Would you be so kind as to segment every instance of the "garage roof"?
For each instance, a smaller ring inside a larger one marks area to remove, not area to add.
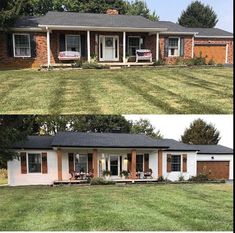
[[[192,147],[199,150],[198,154],[233,154],[233,149],[220,145],[192,145]]]

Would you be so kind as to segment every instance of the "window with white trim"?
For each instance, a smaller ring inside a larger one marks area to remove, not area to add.
[[[140,37],[128,37],[128,55],[131,56],[136,56],[136,50],[141,49],[141,43],[142,41]]]
[[[180,56],[180,39],[178,38],[169,38],[168,43],[168,55],[169,57],[174,56]]]
[[[66,51],[82,52],[81,51],[81,40],[79,35],[66,35]]]
[[[78,172],[88,172],[88,155],[79,155],[81,154],[77,155],[79,154],[75,155],[75,171]]]
[[[35,153],[31,153],[29,154],[28,155],[28,172],[31,173],[41,173],[42,159],[42,155],[40,154]]]
[[[176,172],[180,172],[181,170],[181,155],[172,155],[171,158],[171,171]]]
[[[14,53],[14,57],[31,57],[30,39],[30,35],[28,34],[13,34],[13,39]]]

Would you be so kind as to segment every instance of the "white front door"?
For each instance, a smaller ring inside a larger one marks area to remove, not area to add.
[[[100,36],[100,40],[99,45],[100,50],[99,57],[100,61],[118,61],[119,59],[119,37],[117,36]]]

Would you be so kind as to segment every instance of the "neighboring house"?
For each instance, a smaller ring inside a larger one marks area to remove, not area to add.
[[[45,16],[37,17],[25,17],[18,19],[14,26],[7,33],[0,30],[0,68],[24,68],[39,67],[43,65],[49,66],[60,62],[60,52],[70,51],[79,53],[81,59],[90,62],[96,55],[98,62],[103,63],[125,65],[127,64],[126,57],[130,57],[128,61],[132,63],[136,61],[136,50],[143,49],[147,49],[151,51],[153,61],[157,61],[162,58],[169,64],[175,63],[177,58],[191,59],[192,57],[202,55],[207,57],[208,62],[211,58],[217,63],[233,63],[233,34],[219,29],[186,28],[174,23],[165,21],[153,22],[140,16],[118,15],[118,12],[108,10],[106,14],[77,13],[65,12],[48,12]]]
[[[111,171],[111,179],[120,179],[121,171],[129,171],[129,179],[137,179],[137,172],[143,173],[151,169],[153,178],[156,179],[161,176],[173,181],[178,180],[181,175],[186,179],[201,173],[208,173],[210,178],[223,179],[233,179],[233,150],[219,145],[207,146],[184,144],[171,139],[154,140],[142,134],[95,133],[60,132],[53,136],[29,136],[27,141],[16,143],[13,149],[19,153],[19,158],[8,162],[8,181],[10,186],[23,185],[37,185],[42,184],[46,185],[51,184],[56,181],[68,181],[71,177],[71,173],[75,172],[92,172],[95,177],[101,177],[104,170]]]

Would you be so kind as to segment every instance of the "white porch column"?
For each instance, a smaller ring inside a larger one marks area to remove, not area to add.
[[[51,63],[50,62],[50,32],[49,28],[45,28],[47,29],[47,65],[49,69]]]
[[[125,65],[126,61],[126,32],[123,32],[123,62]]]
[[[87,53],[88,61],[90,64],[91,59],[90,54],[90,31],[87,31]]]
[[[156,33],[156,61],[160,60],[159,59],[159,33]]]

